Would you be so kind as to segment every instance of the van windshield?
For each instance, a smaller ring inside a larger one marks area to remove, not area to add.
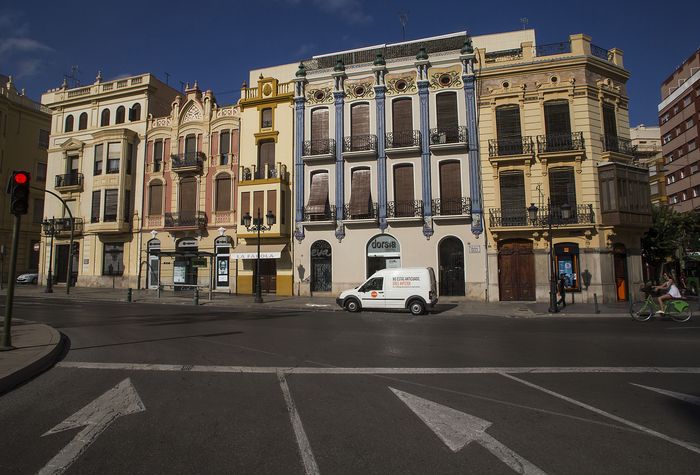
[[[376,277],[369,280],[359,288],[359,292],[365,292],[375,290],[383,290],[383,277]]]

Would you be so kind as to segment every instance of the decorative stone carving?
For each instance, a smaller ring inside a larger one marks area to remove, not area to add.
[[[411,93],[415,93],[418,89],[416,84],[415,77],[411,76],[402,76],[398,77],[394,77],[386,78],[387,90],[387,95],[394,95]]]
[[[307,102],[310,104],[331,104],[334,100],[331,87],[321,87],[317,88],[309,88],[307,91]]]
[[[462,83],[459,71],[451,70],[434,71],[430,76],[430,88],[433,90],[444,88],[451,88],[462,87]]]
[[[186,123],[196,121],[201,121],[203,118],[203,113],[200,107],[194,103],[190,103],[190,105],[186,109],[183,116],[181,123]]]
[[[373,81],[371,80],[352,82],[354,83],[346,83],[345,88],[345,92],[347,100],[360,99],[369,99],[374,98],[375,94],[373,86]]]

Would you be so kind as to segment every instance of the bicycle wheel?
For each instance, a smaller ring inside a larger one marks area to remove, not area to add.
[[[633,303],[630,309],[630,315],[634,320],[643,322],[649,320],[653,314],[653,310],[651,304],[646,300],[644,301],[638,301]]]
[[[674,321],[679,322],[686,322],[691,318],[692,314],[691,306],[687,302],[683,301],[676,301],[667,306],[669,310],[669,315]]]

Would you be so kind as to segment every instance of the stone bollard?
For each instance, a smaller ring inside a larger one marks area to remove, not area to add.
[[[157,298],[161,299],[161,295],[162,285],[159,284],[157,288]]]
[[[198,288],[195,288],[194,293],[193,299],[193,303],[196,307],[197,306],[199,305],[199,293]]]
[[[130,303],[132,302],[132,288],[128,288],[127,293],[127,302]]]
[[[598,306],[598,302],[597,295],[595,292],[593,296],[594,302],[594,313],[599,315],[600,311]]]

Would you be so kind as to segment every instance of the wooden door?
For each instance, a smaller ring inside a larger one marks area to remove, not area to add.
[[[627,301],[627,286],[626,249],[624,245],[620,244],[616,244],[613,249],[614,265],[614,276],[615,280],[617,301]]]
[[[267,293],[276,293],[276,259],[260,259],[260,281],[261,291]],[[254,282],[258,282],[254,271]],[[257,268],[255,261],[254,263],[254,269]]]
[[[502,243],[499,247],[498,262],[500,301],[535,301],[535,263],[532,242],[516,240]]]

